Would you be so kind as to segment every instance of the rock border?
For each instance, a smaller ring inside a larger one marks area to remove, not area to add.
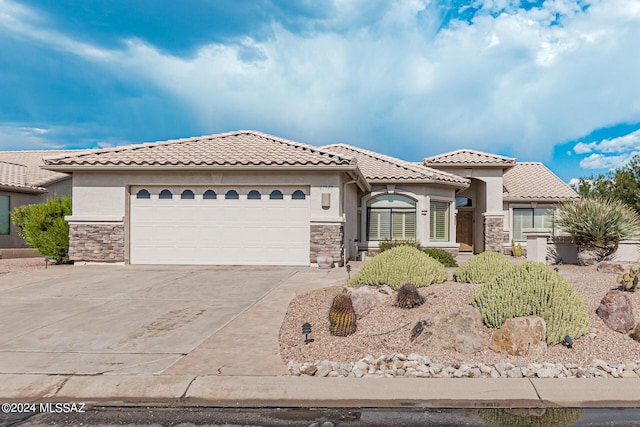
[[[640,360],[610,363],[597,359],[593,359],[590,367],[582,367],[575,364],[546,363],[500,362],[494,365],[482,364],[432,363],[429,357],[413,353],[406,356],[400,352],[389,356],[381,356],[377,358],[369,355],[355,362],[338,362],[325,360],[321,361],[300,363],[290,359],[287,366],[292,376],[338,377],[350,377],[361,378],[365,377],[388,378],[396,377],[435,378],[631,378],[636,379],[640,378]]]

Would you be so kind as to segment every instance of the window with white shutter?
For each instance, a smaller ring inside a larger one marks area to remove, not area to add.
[[[414,240],[416,237],[416,216],[415,201],[407,197],[398,195],[384,195],[370,200],[367,205],[367,241],[377,241],[390,239],[397,240]]]
[[[523,242],[527,240],[522,231],[523,228],[553,228],[553,220],[554,210],[550,208],[513,208],[513,240],[517,242]]]
[[[450,228],[449,213],[450,202],[431,201],[430,206],[430,241],[449,241]]]

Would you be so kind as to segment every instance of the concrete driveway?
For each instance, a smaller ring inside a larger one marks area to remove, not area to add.
[[[0,275],[0,374],[18,373],[63,374],[147,374],[164,372],[296,273],[300,269],[283,267],[119,266],[84,266],[25,273]]]

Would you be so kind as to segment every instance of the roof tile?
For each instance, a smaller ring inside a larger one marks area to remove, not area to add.
[[[237,131],[226,133],[206,136],[132,145],[96,150],[74,155],[46,159],[47,166],[211,166],[236,166],[241,165],[256,166],[281,165],[285,166],[314,165],[350,165],[355,163],[353,158],[340,156],[313,146],[296,142],[254,131]]]
[[[72,150],[60,151],[51,151],[43,150],[41,151],[0,151],[0,185],[21,188],[28,188],[42,190],[50,183],[59,180],[68,176],[66,173],[56,172],[43,169],[39,167],[44,164],[43,157],[56,156],[77,152]]]
[[[559,201],[579,198],[579,195],[544,165],[538,162],[520,162],[506,171],[503,176],[503,183],[505,190],[504,196],[505,200],[528,200],[535,199],[540,200]]]
[[[508,166],[516,163],[517,159],[468,149],[462,149],[435,156],[424,158],[424,165],[437,166]]]
[[[356,157],[358,166],[368,181],[377,181],[400,180],[422,182],[439,182],[453,184],[459,184],[463,186],[469,185],[469,180],[450,173],[437,170],[420,164],[399,159],[345,144],[335,144],[322,147],[322,148],[340,155]]]

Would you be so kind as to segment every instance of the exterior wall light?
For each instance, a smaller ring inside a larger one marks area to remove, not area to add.
[[[567,334],[564,338],[563,343],[567,348],[571,349],[573,345],[573,339],[568,335]]]
[[[321,205],[323,209],[327,210],[330,208],[331,204],[331,194],[329,193],[322,193],[321,198]]]
[[[310,323],[306,322],[302,325],[302,332],[305,336],[305,344],[308,344],[314,341],[314,339],[309,339],[308,336],[312,331],[312,327],[311,327]]]

